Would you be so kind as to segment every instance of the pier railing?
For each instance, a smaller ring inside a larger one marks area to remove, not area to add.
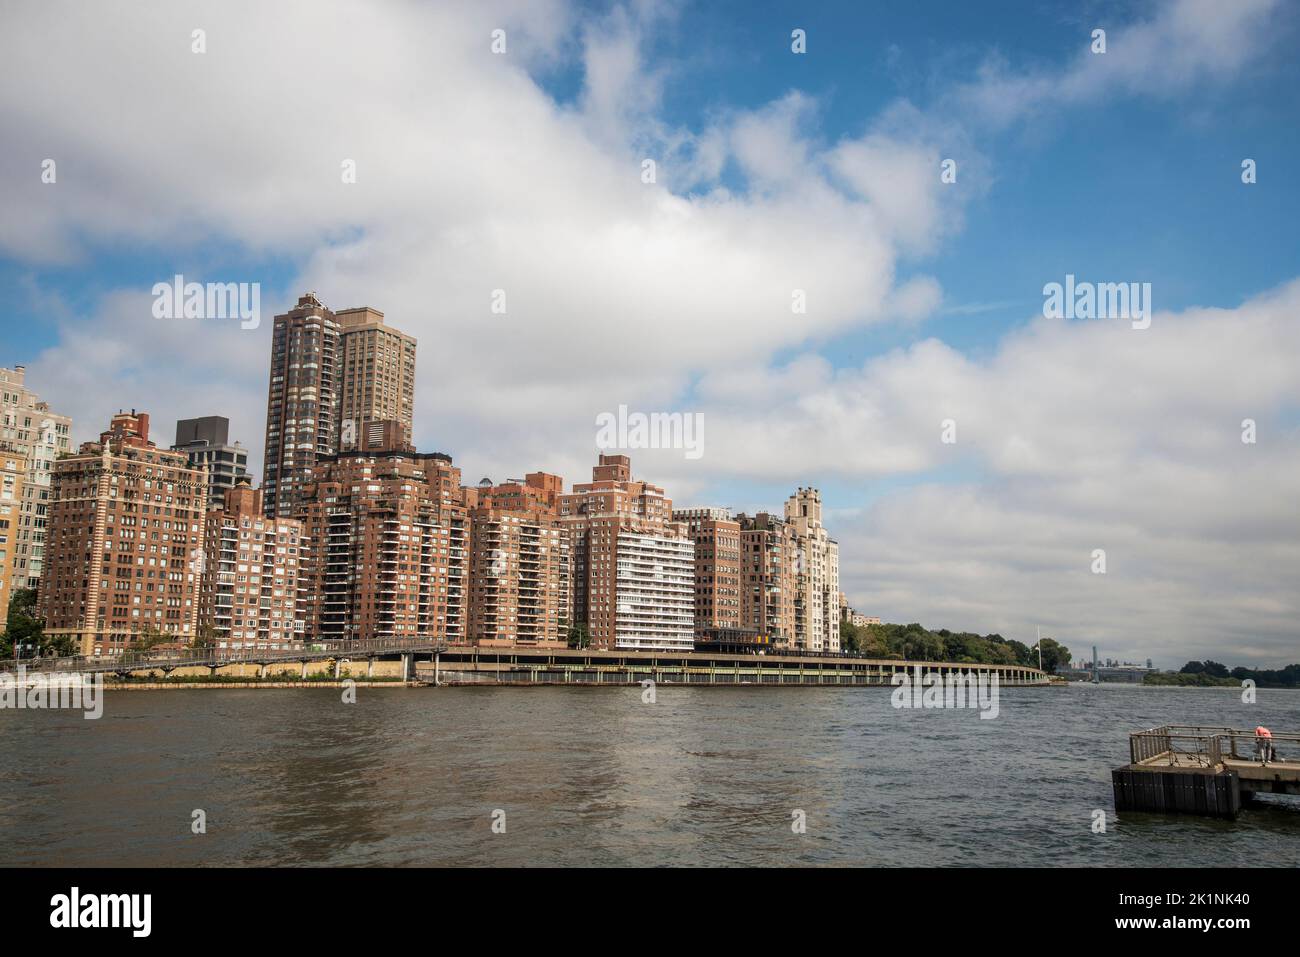
[[[1254,730],[1219,727],[1179,726],[1163,726],[1130,734],[1131,763],[1138,764],[1218,766],[1224,759],[1237,760],[1250,760],[1255,758],[1257,737]],[[1294,747],[1295,751],[1300,752],[1300,734],[1272,734],[1270,740],[1276,749],[1279,743]]]
[[[152,669],[167,670],[186,667],[218,667],[237,664],[259,664],[367,657],[411,652],[438,653],[446,650],[447,644],[441,640],[418,639],[353,639],[310,642],[294,648],[270,649],[187,649],[175,652],[152,650],[126,651],[114,656],[92,657],[75,656],[55,658],[11,659],[0,662],[0,672],[16,671],[20,665],[27,672],[124,672]]]

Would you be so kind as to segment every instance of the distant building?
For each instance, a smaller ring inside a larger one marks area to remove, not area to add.
[[[204,626],[210,626],[214,646],[220,650],[256,649],[260,650],[293,648],[306,637],[300,607],[302,580],[303,525],[298,520],[263,517],[262,491],[253,489],[246,483],[227,491],[221,508],[207,513],[201,590],[200,637],[207,637]]]
[[[822,505],[819,490],[811,488],[801,488],[785,503],[785,521],[794,528],[797,539],[795,618],[795,646],[801,650],[838,652],[840,648],[839,623],[839,567],[838,544],[831,538],[822,523]]]
[[[412,437],[417,340],[385,323],[383,313],[369,306],[336,311],[335,315],[340,327],[340,364],[337,379],[340,433],[339,451],[348,451],[362,446],[372,422],[400,423],[403,441],[410,442]]]
[[[694,542],[694,624],[697,641],[706,629],[712,633],[737,631],[741,629],[741,560],[740,525],[726,508],[706,508],[677,509],[673,513],[674,522],[684,525]]]
[[[209,508],[219,509],[224,506],[226,492],[239,486],[248,479],[248,452],[241,443],[229,443],[229,419],[221,416],[208,416],[177,421],[175,442],[171,449],[186,453],[191,468],[206,467],[209,480]]]
[[[291,517],[306,485],[314,480],[316,460],[334,455],[339,443],[338,403],[340,328],[335,314],[321,303],[314,293],[306,293],[290,311],[274,317],[264,452],[264,507],[269,517]]]
[[[691,651],[694,645],[694,543],[684,527],[671,521],[672,507],[662,488],[633,478],[628,456],[601,454],[593,471],[593,482],[575,485],[571,493],[559,495],[559,517],[569,531],[573,555],[574,619],[588,626],[593,648],[608,649]]]
[[[265,451],[264,506],[268,515],[292,516],[306,486],[319,478],[316,462],[345,451],[405,447],[412,441],[416,340],[384,323],[383,313],[366,306],[333,312],[310,291],[299,298],[296,307],[274,318],[268,393]],[[372,425],[387,422],[399,423],[397,436],[391,426],[381,426],[377,434]]]
[[[309,639],[436,638],[462,644],[466,639],[469,518],[460,496],[460,471],[444,453],[418,453],[403,443],[395,448],[346,452],[314,462],[314,480],[303,487],[294,516],[303,522],[307,546],[303,612]]]
[[[25,385],[25,366],[18,365],[11,369],[0,368],[0,442],[24,456],[27,470],[20,510],[11,538],[13,553],[12,580],[15,587],[38,588],[43,569],[53,466],[58,456],[70,452],[71,419],[55,412]]]
[[[740,527],[742,587],[741,625],[745,630],[770,636],[775,646],[788,649],[795,647],[796,556],[798,548],[797,534],[792,526],[769,513],[760,512],[752,517],[744,514],[737,516]]]
[[[853,613],[850,620],[853,625],[860,627],[871,625],[877,625],[881,624],[881,618],[873,616],[868,616],[858,613]]]
[[[543,509],[477,507],[471,509],[471,555],[469,569],[469,642],[482,646],[521,646],[545,648],[567,648],[571,614],[571,561],[568,530],[554,514]]]
[[[55,462],[44,573],[39,594],[39,610],[46,621],[46,635],[68,635],[86,655],[118,654],[146,631],[189,643],[196,636],[208,485],[206,470],[191,468],[184,453],[159,448],[149,439],[149,415],[133,411],[117,413],[99,441],[84,443],[77,453]]]

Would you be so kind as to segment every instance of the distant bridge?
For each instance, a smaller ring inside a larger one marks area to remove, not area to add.
[[[401,657],[402,677],[407,679],[413,676],[412,664],[417,655],[433,658],[447,649],[446,641],[430,639],[370,639],[305,643],[301,647],[292,649],[187,649],[181,652],[132,651],[113,656],[91,657],[78,656],[0,661],[0,672],[15,672],[20,665],[29,673],[105,673],[123,675],[145,671],[159,671],[165,674],[180,668],[207,667],[215,674],[218,668],[243,664],[260,666],[263,676],[268,665],[297,662],[302,664],[304,675],[307,662],[351,660],[365,660],[371,663],[378,658]]]

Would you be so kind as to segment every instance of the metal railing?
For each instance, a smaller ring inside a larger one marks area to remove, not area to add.
[[[1224,727],[1181,726],[1162,726],[1130,734],[1130,749],[1131,763],[1137,764],[1218,766],[1225,760],[1255,760],[1259,755],[1259,741],[1269,740],[1275,752],[1280,742],[1300,751],[1300,734],[1275,733],[1266,739],[1258,738],[1254,730]]]
[[[43,672],[120,672],[153,669],[168,670],[184,667],[211,667],[245,663],[258,664],[293,661],[309,661],[412,652],[438,653],[447,650],[446,641],[431,639],[352,639],[346,640],[307,642],[293,649],[189,649],[176,653],[146,650],[125,652],[111,656],[75,656],[54,658],[10,659],[0,662],[0,672],[16,672],[21,665],[28,673]]]

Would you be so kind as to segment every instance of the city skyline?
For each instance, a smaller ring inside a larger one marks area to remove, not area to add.
[[[1299,531],[1290,479],[1296,472],[1297,271],[1289,233],[1299,211],[1285,160],[1294,150],[1295,14],[1278,3],[1098,5],[1075,17],[1024,6],[1012,12],[764,12],[735,30],[706,10],[553,3],[518,9],[380,9],[356,34],[319,4],[206,15],[122,11],[140,77],[121,75],[89,27],[66,37],[70,67],[44,84],[56,127],[30,115],[30,79],[4,85],[0,103],[15,142],[0,189],[10,215],[0,230],[0,285],[13,305],[4,364],[26,363],[32,388],[74,424],[74,448],[120,407],[149,409],[158,421],[224,414],[260,477],[270,322],[310,288],[334,309],[371,304],[421,343],[412,439],[498,481],[534,469],[580,477],[593,459],[596,417],[620,409],[703,414],[709,430],[699,461],[672,450],[634,450],[639,471],[685,505],[771,510],[796,486],[817,485],[844,555],[842,586],[854,606],[884,619],[1028,637],[1038,623],[1073,649],[1097,644],[1118,657],[1286,664],[1296,642]],[[261,323],[154,318],[149,290],[179,273],[197,281],[261,282]],[[1046,319],[1042,289],[1066,281],[1152,284],[1150,328],[1107,319]],[[39,76],[34,46],[16,38],[58,34],[59,4],[21,9],[4,43],[10,69]],[[154,118],[182,114],[184,97],[220,91],[223,106],[173,131],[175,149],[160,150]],[[296,77],[293,62],[325,50],[341,66],[327,77]],[[97,102],[96,69],[114,76],[126,113]],[[394,76],[349,60],[356,43],[383,50]],[[438,63],[394,37],[443,37]],[[1094,27],[1107,28],[1108,52],[1088,49]],[[297,113],[256,96],[280,88]],[[191,54],[188,37],[206,28],[207,53]],[[807,54],[791,52],[792,29],[807,30]],[[58,160],[57,183],[39,180],[45,158]],[[953,45],[945,58],[925,46],[932,33]],[[510,36],[505,55],[489,49],[495,28]],[[1092,573],[1094,549],[1106,550],[1106,575]],[[1257,181],[1243,182],[1243,160],[1259,163]],[[791,312],[792,291],[806,292],[806,312]],[[940,180],[945,159],[956,160],[956,182]],[[343,162],[355,162],[355,183],[339,181]],[[1257,425],[1254,444],[1241,442],[1245,419]]]

